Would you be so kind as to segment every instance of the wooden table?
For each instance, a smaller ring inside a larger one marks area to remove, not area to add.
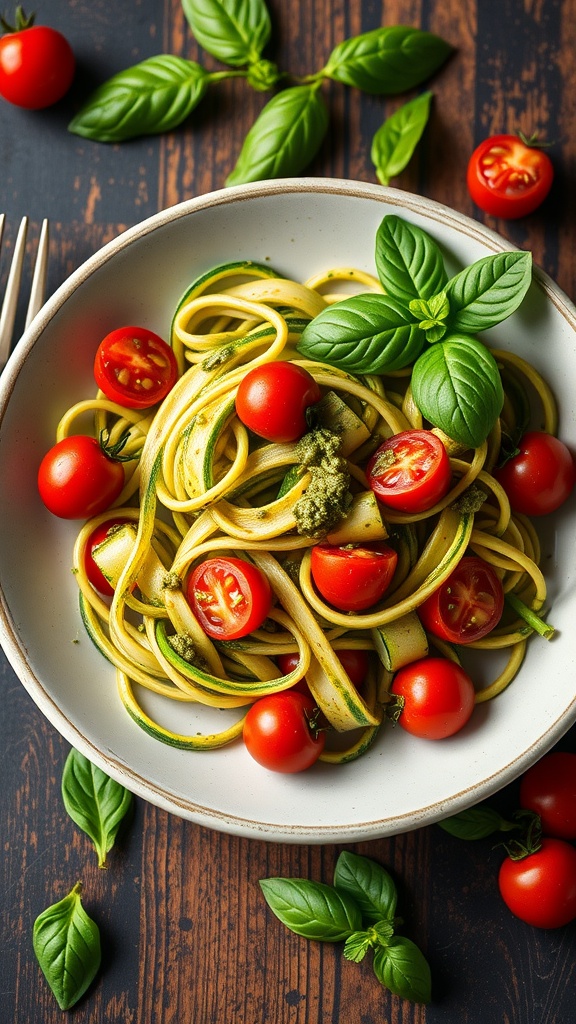
[[[574,1019],[576,930],[538,931],[515,920],[498,898],[495,875],[502,856],[489,841],[465,845],[434,827],[351,847],[389,867],[399,884],[408,933],[422,946],[432,966],[434,998],[429,1008],[401,1002],[377,985],[369,968],[344,961],[340,948],[310,943],[288,932],[265,908],[257,880],[271,874],[300,875],[329,881],[339,846],[285,846],[228,836],[184,821],[139,800],[131,826],[111,856],[109,870],[98,870],[86,839],[67,818],[60,799],[60,780],[68,745],[37,710],[3,657],[1,663],[1,851],[2,935],[0,1019],[8,1024],[51,1024],[63,1018],[40,973],[30,945],[34,916],[83,878],[86,907],[99,922],[104,946],[103,971],[74,1011],[75,1021],[108,1024],[379,1024],[384,1021],[454,1024],[566,1024]],[[338,41],[384,24],[408,24],[436,32],[453,43],[457,53],[433,80],[434,103],[428,131],[412,163],[392,184],[449,205],[488,224],[533,255],[573,299],[576,295],[574,174],[576,155],[576,0],[403,0],[349,0],[270,0],[275,34],[269,55],[282,66],[300,74],[319,68]],[[111,4],[51,0],[38,15],[66,33],[77,55],[78,71],[72,90],[60,104],[43,112],[25,112],[0,101],[0,208],[9,216],[5,239],[12,243],[19,218],[28,213],[34,238],[44,216],[51,220],[50,291],[106,241],[141,219],[180,200],[221,187],[234,165],[243,137],[268,97],[233,79],[213,90],[181,130],[114,146],[85,141],[67,132],[67,122],[94,85],[136,61],[161,52],[184,55],[213,70],[220,66],[195,44],[177,0]],[[484,217],[472,204],[465,186],[466,161],[475,144],[490,133],[522,129],[527,134],[538,128],[548,140],[557,175],[552,193],[540,211],[524,220],[506,222]],[[401,99],[386,100],[327,83],[324,90],[331,114],[331,130],[309,173],[376,181],[370,157],[371,136]],[[495,801],[508,811],[516,807],[516,786],[509,786]],[[559,744],[576,750],[575,728]]]

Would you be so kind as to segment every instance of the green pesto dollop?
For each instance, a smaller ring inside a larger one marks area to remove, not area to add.
[[[311,473],[311,480],[305,492],[297,502],[294,509],[298,533],[303,536],[322,537],[337,525],[346,514],[352,501],[350,490],[350,477],[345,459],[339,455],[340,443],[339,435],[327,428],[319,428],[304,435],[297,444],[296,451],[298,460]]]

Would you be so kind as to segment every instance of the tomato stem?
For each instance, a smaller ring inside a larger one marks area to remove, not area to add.
[[[506,843],[501,844],[505,848],[510,859],[516,861],[524,859],[540,849],[542,842],[542,827],[541,818],[536,812],[522,809],[515,812],[513,818],[523,830],[523,836],[519,839],[513,839]]]
[[[34,13],[28,16],[26,16],[21,5],[17,5],[15,12],[15,25],[11,25],[6,21],[4,17],[0,15],[0,25],[5,32],[11,34],[19,32],[32,27],[35,20],[35,15]]]

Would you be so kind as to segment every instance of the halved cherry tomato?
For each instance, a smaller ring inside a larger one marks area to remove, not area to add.
[[[402,667],[395,675],[390,688],[391,693],[402,699],[402,706],[397,721],[407,732],[419,737],[436,740],[448,737],[462,729],[472,715],[475,701],[475,691],[470,676],[456,663],[443,657],[426,657]]]
[[[393,435],[381,444],[368,463],[366,472],[370,486],[379,500],[389,508],[408,513],[417,513],[425,511],[437,503],[451,488],[451,467],[445,447],[436,435],[427,430],[408,430]]]
[[[398,557],[396,551],[384,543],[374,543],[361,546],[338,546],[326,544],[315,545],[311,552],[311,572],[314,583],[322,597],[336,608],[345,611],[359,611],[368,608],[380,600],[389,586],[396,568]]]
[[[551,160],[542,149],[518,136],[509,134],[501,134],[486,138],[473,152],[467,168],[467,185],[473,201],[488,214],[506,219],[514,219],[525,216],[534,211],[545,199],[552,185],[554,172]]]
[[[562,751],[554,751],[544,757],[525,772],[521,780],[520,789],[520,807],[533,811],[539,815],[543,833],[547,836],[570,840],[576,840],[576,754]]]
[[[351,681],[357,688],[361,687],[368,672],[369,666],[369,659],[368,654],[365,650],[347,649],[338,649],[336,653]],[[299,657],[297,653],[277,655],[276,661],[281,672],[285,675],[292,671],[298,665]],[[297,682],[292,688],[304,693],[310,693],[305,677]]]
[[[272,596],[270,584],[266,577],[257,567],[242,559],[236,558],[215,557],[200,563],[192,572],[187,583],[187,598],[204,631],[213,639],[230,640],[245,636],[260,627],[270,611]]]
[[[111,530],[132,520],[119,517],[114,519],[107,520],[95,528],[90,535],[86,544],[85,552],[84,565],[87,576],[93,587],[100,593],[105,596],[112,596],[114,592],[108,581],[103,575],[92,555],[95,548],[105,540]]]
[[[68,40],[58,31],[48,26],[34,26],[34,15],[25,16],[20,6],[16,10],[16,22],[13,28],[5,26],[8,30],[0,39],[0,95],[14,105],[27,109],[41,109],[53,105],[64,96],[73,81],[75,70],[75,58]]]
[[[500,578],[489,564],[479,557],[465,555],[446,580],[417,610],[425,629],[436,636],[451,643],[464,644],[475,642],[490,632],[499,623],[504,605],[504,592]]]
[[[506,492],[513,510],[531,516],[545,515],[553,512],[569,498],[576,481],[576,466],[573,456],[565,444],[553,435],[539,431],[528,431],[518,443],[518,451],[493,473]]]
[[[258,763],[270,770],[286,773],[296,773],[308,768],[317,761],[325,746],[325,733],[317,727],[318,710],[312,697],[290,689],[281,693],[265,696],[251,706],[246,716],[243,728],[243,738],[247,750]]]
[[[576,848],[561,839],[545,838],[535,851],[520,859],[513,859],[509,856],[502,862],[498,877],[499,890],[504,901],[513,914],[525,922],[539,928],[549,929],[562,927],[576,918]]]
[[[45,506],[56,516],[69,519],[88,519],[106,510],[120,494],[124,486],[125,474],[121,461],[114,458],[113,451],[94,438],[86,435],[72,435],[56,443],[43,458],[38,471],[38,489]]]
[[[252,432],[269,441],[283,443],[298,440],[308,429],[307,410],[321,399],[321,391],[314,377],[304,369],[291,362],[277,361],[255,367],[246,374],[239,387],[236,399],[236,411],[239,418]]]
[[[163,339],[153,332],[141,327],[127,326],[111,331],[99,344],[94,363],[94,374],[97,385],[109,399],[128,408],[139,409],[147,408],[163,400],[174,385],[178,376],[178,368],[173,350]]]

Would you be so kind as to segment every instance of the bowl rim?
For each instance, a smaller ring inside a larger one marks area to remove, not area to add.
[[[244,837],[294,843],[326,843],[368,840],[411,831],[471,805],[471,792],[476,803],[513,781],[562,737],[576,719],[576,697],[544,734],[518,757],[482,781],[417,811],[350,825],[290,825],[258,821],[205,806],[197,801],[181,798],[140,774],[112,753],[101,750],[70,721],[27,662],[25,645],[19,636],[0,586],[0,643],[11,666],[39,709],[62,736],[104,771],[142,798],[169,812],[215,829]],[[99,268],[134,242],[156,230],[196,212],[218,206],[289,193],[322,193],[369,199],[435,220],[464,234],[495,252],[518,251],[518,247],[485,225],[434,200],[397,189],[349,179],[304,177],[269,180],[224,188],[187,199],[157,212],[121,232],[84,261],[57,289],[31,323],[16,346],[0,379],[0,429],[7,410],[17,377],[29,353],[44,330],[70,295]],[[576,306],[546,272],[535,265],[534,280],[572,328],[576,331]]]

